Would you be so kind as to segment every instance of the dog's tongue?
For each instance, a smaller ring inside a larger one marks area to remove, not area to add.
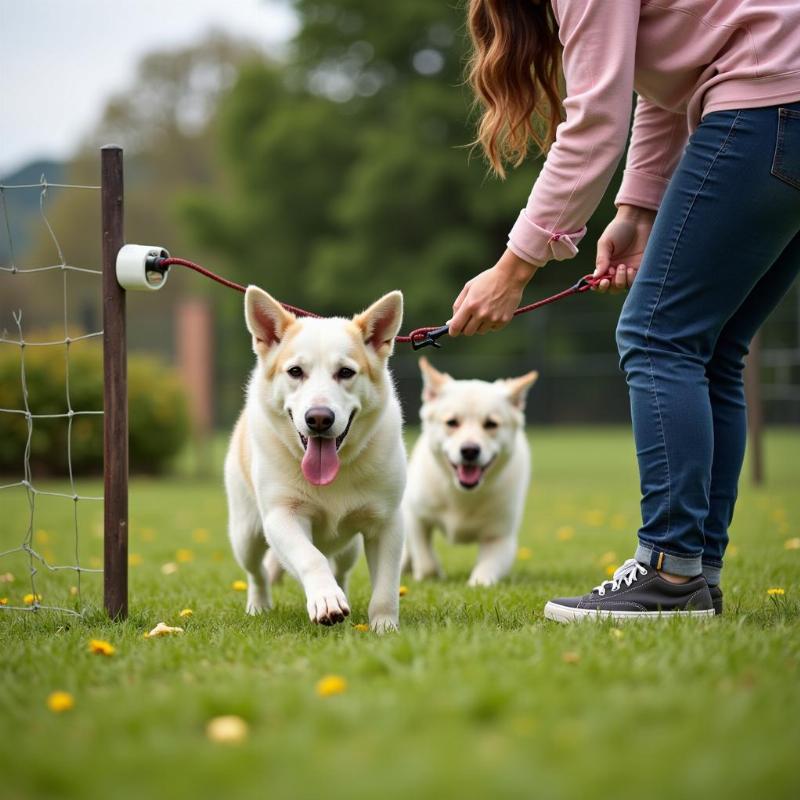
[[[337,452],[335,439],[331,437],[309,437],[307,447],[301,465],[303,475],[312,485],[326,485],[331,483],[337,476],[340,464]]]
[[[481,475],[481,468],[479,465],[467,464],[459,464],[457,470],[458,479],[461,483],[468,486],[473,486],[479,482]]]

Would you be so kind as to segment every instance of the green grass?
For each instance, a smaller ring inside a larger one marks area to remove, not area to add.
[[[84,576],[83,601],[90,608],[83,620],[47,612],[0,614],[0,796],[107,798],[411,798],[726,797],[798,797],[800,740],[800,550],[786,549],[786,540],[800,536],[800,431],[777,431],[767,440],[767,486],[760,490],[743,485],[725,577],[726,616],[706,623],[680,619],[656,624],[558,626],[542,619],[542,605],[552,595],[584,591],[604,578],[605,562],[618,563],[631,554],[638,507],[637,482],[629,434],[620,430],[534,431],[534,480],[521,542],[532,556],[516,563],[511,579],[488,591],[464,586],[475,550],[440,546],[449,577],[443,583],[410,584],[402,603],[401,633],[379,638],[346,625],[327,630],[308,624],[300,591],[291,581],[276,589],[277,609],[265,618],[246,618],[243,595],[230,587],[241,576],[226,546],[223,492],[219,483],[164,479],[131,482],[131,552],[140,563],[130,569],[131,617],[123,624],[108,623],[99,611],[100,579]],[[60,563],[68,562],[73,546],[71,502],[40,497],[35,546]],[[0,550],[20,543],[28,520],[24,497],[15,490],[0,495]],[[239,745],[218,745],[205,738],[206,721],[220,714],[238,714],[249,722],[249,738]],[[101,555],[101,506],[79,503],[83,557],[87,564]],[[69,604],[74,574],[39,572],[36,582],[45,603]],[[0,573],[13,572],[14,583],[0,583],[0,594],[17,603],[30,588],[25,560],[13,555],[0,559]],[[365,622],[369,582],[360,563],[351,586],[352,622]],[[349,689],[340,696],[319,698],[314,684],[329,673],[345,676]],[[74,693],[75,709],[57,716],[46,708],[46,697],[57,688]],[[142,634],[160,621],[186,625],[181,637],[146,640]],[[111,640],[118,652],[110,659],[86,652],[91,637]],[[164,576],[160,566],[178,562],[177,572]],[[195,615],[181,623],[178,612],[187,606]],[[769,597],[769,587],[782,587],[786,595]]]

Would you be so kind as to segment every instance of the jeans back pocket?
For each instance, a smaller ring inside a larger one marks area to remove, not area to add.
[[[771,170],[771,174],[796,188],[800,189],[800,111],[793,108],[778,107],[778,128],[775,151]]]

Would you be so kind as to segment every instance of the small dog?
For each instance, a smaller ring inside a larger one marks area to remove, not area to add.
[[[530,478],[530,453],[524,430],[524,409],[527,393],[538,377],[538,372],[492,383],[476,380],[456,380],[432,367],[424,357],[419,362],[423,378],[422,432],[411,455],[403,512],[406,540],[405,566],[411,566],[416,580],[444,575],[432,546],[432,532],[438,527],[452,543],[479,543],[479,556],[468,582],[470,586],[490,586],[507,575],[516,556],[518,532]]]
[[[341,318],[297,318],[263,290],[250,285],[245,295],[245,317],[257,360],[248,385],[245,407],[234,429],[225,464],[225,480],[229,509],[229,535],[236,560],[248,574],[247,613],[257,614],[271,607],[270,584],[283,567],[303,585],[310,621],[328,626],[342,621],[351,613],[346,595],[348,575],[364,545],[373,589],[369,606],[369,624],[377,633],[397,629],[403,532],[400,506],[405,482],[406,462],[401,433],[402,416],[387,364],[402,318],[402,293],[393,291],[350,320]]]

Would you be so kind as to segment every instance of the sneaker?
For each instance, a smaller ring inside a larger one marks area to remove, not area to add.
[[[707,582],[702,574],[682,584],[670,583],[656,571],[632,559],[628,559],[614,574],[612,580],[606,581],[584,596],[554,599],[546,604],[544,612],[546,618],[561,622],[569,622],[586,618],[609,618],[617,620],[679,616],[709,617],[714,615],[714,609]]]
[[[723,612],[723,593],[719,585],[713,586],[709,585],[709,592],[711,597],[715,615],[721,615]]]

